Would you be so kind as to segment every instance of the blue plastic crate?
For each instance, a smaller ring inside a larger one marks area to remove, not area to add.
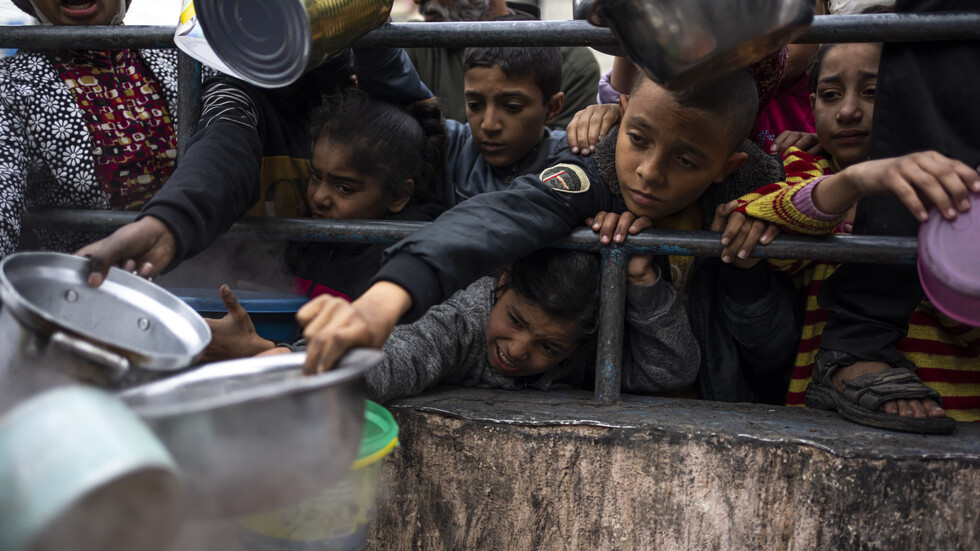
[[[304,296],[287,293],[277,293],[237,290],[233,289],[235,296],[244,309],[249,313],[258,334],[266,339],[278,341],[291,341],[297,339],[300,333],[300,328],[295,318],[296,311],[310,299]],[[180,298],[204,318],[222,318],[228,313],[220,298],[218,288],[169,288],[168,291]]]

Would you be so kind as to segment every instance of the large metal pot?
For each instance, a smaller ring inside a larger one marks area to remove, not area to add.
[[[157,285],[117,268],[112,268],[102,286],[94,289],[87,284],[88,259],[65,254],[33,252],[9,255],[0,264],[0,382],[12,383],[0,390],[0,411],[3,403],[45,388],[65,377],[47,371],[54,366],[69,375],[101,385],[116,387],[127,386],[172,374],[193,364],[210,341],[210,331],[203,318],[178,298]]]
[[[611,27],[625,54],[654,80],[672,88],[684,88],[715,78],[719,78],[758,61],[795,39],[809,27],[814,14],[814,0],[584,0],[577,3],[575,10],[576,18],[587,18],[595,25]]]
[[[363,433],[365,392],[364,373],[382,359],[380,351],[360,349],[349,352],[334,371],[311,376],[302,375],[303,352],[213,363],[190,372],[120,392],[120,396],[148,424],[174,456],[183,473],[186,485],[188,514],[193,517],[221,517],[246,515],[279,507],[315,493],[346,475],[357,453]]]
[[[182,494],[179,476],[172,457],[155,436],[121,400],[104,390],[78,384],[47,391],[22,402],[0,418],[0,551],[164,551],[175,536],[181,519]]]

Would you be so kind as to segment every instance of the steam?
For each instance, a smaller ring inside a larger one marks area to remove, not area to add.
[[[283,241],[233,238],[222,238],[194,257],[184,261],[175,269],[160,276],[155,282],[167,288],[212,288],[217,298],[220,285],[227,284],[234,290],[248,290],[272,292],[290,292],[292,285],[292,275],[285,261],[285,253],[288,243]]]

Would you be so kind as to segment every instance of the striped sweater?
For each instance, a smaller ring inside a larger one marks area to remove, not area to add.
[[[916,375],[928,386],[938,391],[949,416],[959,421],[980,421],[980,329],[958,323],[939,312],[926,298],[910,317],[908,335],[896,343],[896,348],[917,366]],[[814,218],[801,210],[801,198],[808,197],[817,180],[834,172],[838,168],[832,159],[811,156],[792,147],[783,156],[788,180],[761,188],[740,198],[740,211],[775,224],[790,233],[825,234],[835,232],[843,216]],[[836,270],[837,264],[818,261],[771,261],[773,268],[791,272],[798,278],[800,288],[805,297],[805,316],[794,371],[787,396],[787,405],[801,406],[812,374],[815,356],[820,346],[821,332],[831,313],[819,307],[816,299],[822,283]]]

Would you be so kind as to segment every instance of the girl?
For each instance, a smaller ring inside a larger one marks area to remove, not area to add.
[[[508,389],[587,386],[595,357],[595,335],[598,325],[599,291],[599,259],[590,253],[543,249],[516,261],[498,277],[486,276],[428,311],[415,323],[397,326],[383,346],[384,362],[367,373],[368,397],[380,403],[420,393],[439,384]],[[700,353],[674,287],[660,278],[660,267],[653,264],[653,257],[633,256],[629,264],[626,315],[627,332],[622,377],[623,391],[638,393],[665,392],[690,385],[696,376]],[[280,347],[274,353],[285,353],[300,344]]]
[[[742,220],[739,211],[794,232],[817,234],[843,231],[842,223],[859,197],[876,193],[895,193],[920,220],[927,215],[921,196],[938,206],[945,217],[955,216],[955,209],[966,210],[961,203],[978,178],[976,172],[934,152],[918,153],[898,158],[867,161],[878,66],[881,48],[878,44],[834,44],[821,47],[811,71],[811,98],[820,145],[827,155],[813,157],[793,147],[783,153],[788,181],[768,186],[723,207],[727,213],[736,207],[723,236],[727,256],[738,250],[739,263],[758,262],[747,258],[761,224]],[[838,267],[834,263],[796,261],[780,267],[800,273],[807,293],[807,311],[787,403],[836,410],[847,419],[867,425],[898,430],[939,433],[953,431],[952,419],[980,421],[980,360],[978,356],[980,333],[953,322],[924,300],[909,321],[909,334],[895,345],[906,357],[893,365],[857,361],[832,365],[818,357],[822,328],[830,313],[819,308],[816,297],[822,282]],[[939,390],[954,397],[943,410]]]
[[[312,116],[313,148],[307,194],[308,208],[313,218],[373,220],[377,219],[431,221],[441,212],[441,208],[429,203],[442,172],[444,133],[439,109],[432,99],[416,102],[404,108],[369,97],[355,87],[327,100]],[[290,244],[286,254],[288,266],[294,275],[294,290],[309,297],[328,294],[351,300],[361,294],[380,265],[382,252],[388,245],[301,242]],[[257,335],[246,313],[227,286],[221,286],[220,294],[230,313],[220,320],[208,320],[214,335],[204,357],[209,361],[254,355],[276,344]]]

